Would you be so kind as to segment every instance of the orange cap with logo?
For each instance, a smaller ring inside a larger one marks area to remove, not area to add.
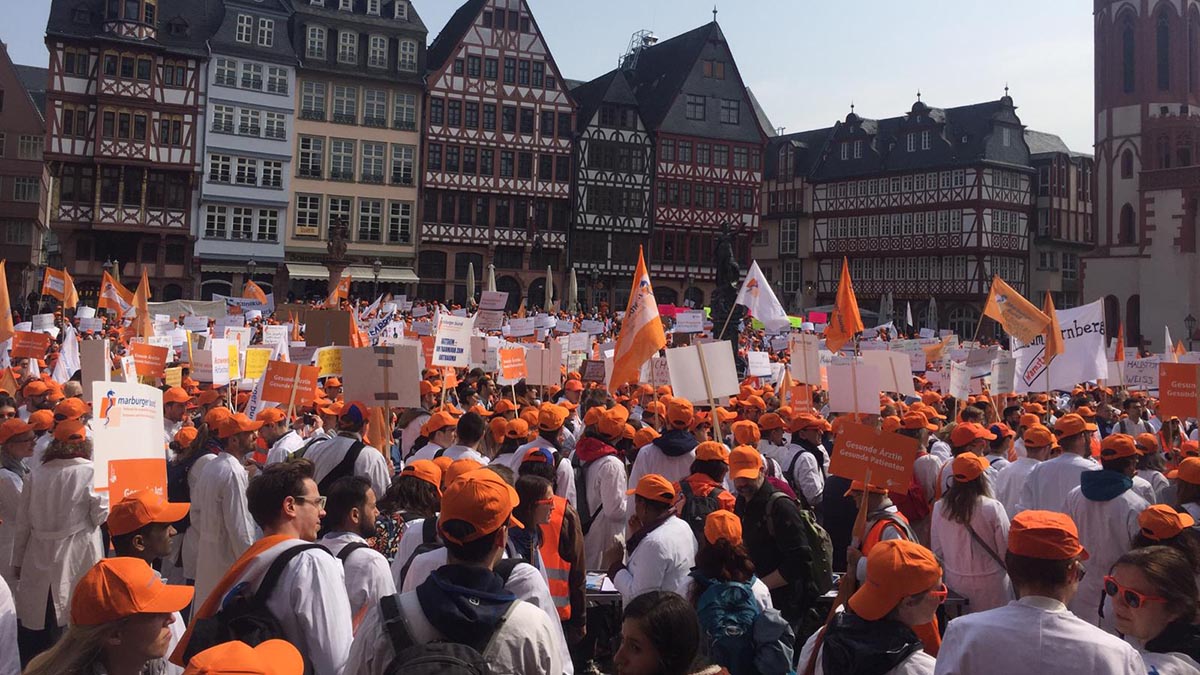
[[[500,527],[507,526],[523,527],[521,522],[512,517],[512,510],[520,502],[516,490],[493,471],[476,470],[462,476],[447,485],[442,498],[438,526],[439,531],[444,539],[459,544],[465,544],[496,532]],[[446,531],[447,524],[453,521],[465,523],[471,527],[471,532],[457,538]]]
[[[1079,541],[1076,523],[1068,516],[1057,512],[1034,510],[1026,510],[1016,515],[1012,520],[1009,534],[1008,549],[1011,553],[1031,558],[1047,560],[1066,560],[1077,557],[1085,560],[1090,556]]]
[[[128,557],[114,557],[101,560],[85,573],[76,586],[71,599],[70,618],[72,624],[83,626],[96,626],[112,622],[138,614],[168,614],[181,610],[192,602],[194,589],[187,586],[165,585],[155,572],[143,559]]]
[[[743,530],[741,521],[733,512],[723,509],[718,509],[708,514],[705,520],[704,529],[705,538],[709,544],[716,544],[719,540],[724,539],[734,546],[741,544],[743,540]]]
[[[1195,519],[1186,512],[1178,512],[1170,506],[1165,504],[1156,504],[1145,509],[1138,515],[1138,522],[1141,534],[1152,541],[1162,541],[1172,539],[1195,525]]]
[[[857,616],[868,621],[880,620],[895,608],[904,599],[933,589],[942,577],[942,569],[932,551],[917,543],[904,540],[887,540],[878,543],[867,557],[867,578],[848,601],[850,607]]]
[[[221,422],[218,431],[218,437],[222,439],[226,439],[240,433],[252,432],[258,430],[263,426],[263,422],[250,420],[248,416],[243,413],[239,413],[231,416]]]
[[[172,503],[150,490],[140,490],[130,494],[112,507],[107,520],[108,529],[112,535],[121,535],[130,533],[152,523],[174,523],[180,521],[189,513],[190,503]]]
[[[669,504],[673,503],[676,497],[676,491],[674,486],[669,480],[658,474],[647,474],[639,479],[635,488],[626,491],[627,494],[639,496],[652,501]]]
[[[304,662],[302,656],[295,646],[285,640],[276,639],[265,641],[252,648],[242,641],[233,641],[222,643],[196,654],[188,663],[183,675],[301,675],[304,671]]]
[[[731,427],[734,442],[736,445],[757,446],[761,439],[761,433],[759,425],[753,421],[743,420],[734,423]]]
[[[743,444],[734,448],[729,457],[730,473],[730,479],[738,478],[751,479],[757,478],[762,470],[763,464],[762,455],[754,448]]]

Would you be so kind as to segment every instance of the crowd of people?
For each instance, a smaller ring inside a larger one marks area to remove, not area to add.
[[[823,391],[747,376],[735,397],[704,406],[644,381],[610,389],[564,368],[558,386],[505,385],[482,368],[421,372],[421,406],[385,410],[386,430],[372,429],[372,403],[344,399],[340,377],[324,377],[313,403],[246,414],[245,393],[184,377],[179,386],[163,386],[166,489],[111,496],[94,488],[93,412],[77,379],[55,381],[52,364],[14,358],[0,391],[0,674],[266,673],[336,675],[435,672],[661,675],[776,673],[834,674],[1199,673],[1200,433],[1193,421],[1163,416],[1148,393],[1084,382],[1072,391],[1022,395],[983,394],[957,401],[917,376],[915,397],[880,391],[879,410],[834,415]],[[840,432],[855,423],[912,439],[919,448],[908,485],[875,485],[829,472]],[[770,344],[761,332],[745,330],[741,346]],[[270,315],[250,322],[260,341]]]

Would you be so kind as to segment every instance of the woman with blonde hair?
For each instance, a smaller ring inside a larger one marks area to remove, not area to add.
[[[32,660],[25,671],[25,675],[139,675],[150,661],[164,658],[170,646],[173,615],[191,603],[194,591],[190,587],[165,585],[146,562],[137,558],[119,557],[101,561],[85,573],[75,589],[70,608],[70,626],[58,643]]]

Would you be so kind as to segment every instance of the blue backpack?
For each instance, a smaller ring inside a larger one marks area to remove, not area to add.
[[[794,634],[777,610],[760,611],[751,584],[731,581],[721,582],[697,578],[697,582],[708,586],[697,600],[697,613],[704,636],[706,652],[711,662],[727,669],[731,675],[744,675],[762,673],[786,673],[792,670],[791,661],[794,648]]]

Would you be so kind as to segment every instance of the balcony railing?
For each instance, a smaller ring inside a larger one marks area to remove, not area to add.
[[[302,109],[300,112],[300,118],[304,120],[319,121],[324,121],[326,117],[324,110],[308,109]]]
[[[416,126],[415,121],[409,120],[394,119],[392,125],[394,129],[404,131],[416,131]]]

